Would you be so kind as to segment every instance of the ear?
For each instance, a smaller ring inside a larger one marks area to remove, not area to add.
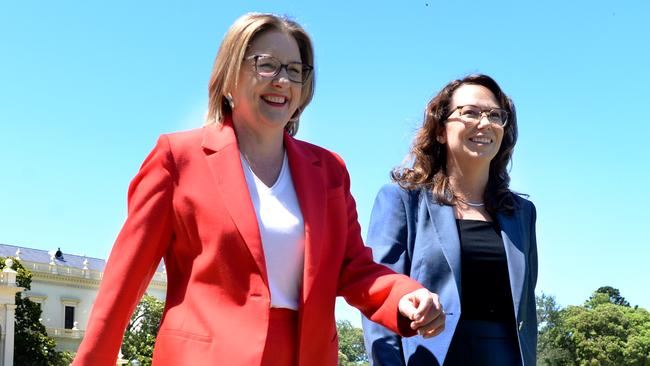
[[[224,96],[228,102],[229,105],[232,111],[235,107],[235,103],[231,94],[232,93],[226,93]]]

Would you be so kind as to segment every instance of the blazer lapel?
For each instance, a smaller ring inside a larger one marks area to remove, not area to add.
[[[204,133],[202,145],[206,154],[206,161],[216,182],[217,190],[233,221],[241,235],[261,273],[264,281],[268,285],[268,281],[264,254],[257,219],[242,168],[240,154],[234,129],[230,120],[226,120],[220,125],[212,125],[204,127]]]
[[[461,292],[461,261],[460,242],[452,206],[437,204],[434,200],[431,192],[427,189],[426,194],[426,204],[433,223],[432,227],[438,238],[441,247],[454,276],[459,296]]]
[[[424,246],[439,246],[450,267],[453,278],[444,282],[438,292],[445,311],[447,313],[445,330],[435,338],[425,339],[417,336],[416,344],[422,344],[431,351],[439,362],[443,363],[461,315],[460,297],[461,291],[461,246],[452,206],[440,205],[436,203],[430,190],[426,190],[425,200],[431,220],[421,221],[424,228],[429,228],[418,235],[422,234],[420,240]],[[427,277],[438,277],[437,264],[433,263],[426,267]],[[436,253],[440,249],[434,248],[427,249],[423,248],[422,253]]]
[[[320,161],[316,155],[289,135],[285,134],[284,141],[294,186],[303,216],[305,235],[305,256],[304,260],[302,302],[306,301],[313,287],[314,279],[318,269],[323,246],[322,241],[324,237],[325,222],[324,209],[326,205],[327,193],[322,176]]]
[[[516,214],[510,215],[497,214],[497,218],[502,232],[502,237],[506,254],[510,281],[511,290],[514,304],[515,315],[516,319],[519,319],[518,311],[522,293],[525,274],[525,255],[526,251],[523,246],[520,221]]]

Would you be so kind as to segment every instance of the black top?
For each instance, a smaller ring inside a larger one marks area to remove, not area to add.
[[[514,323],[514,312],[505,249],[498,224],[494,222],[461,219],[456,221],[461,245],[461,317],[467,319]]]

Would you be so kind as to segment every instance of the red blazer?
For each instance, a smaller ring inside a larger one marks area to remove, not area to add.
[[[234,130],[230,122],[162,136],[128,188],[128,217],[113,247],[84,337],[73,365],[115,365],[125,328],[136,305],[147,286],[161,258],[165,261],[168,279],[166,305],[154,352],[153,365],[259,365],[265,344],[270,306],[270,295],[263,251],[255,213],[246,184]],[[370,318],[403,335],[413,335],[407,320],[398,314],[397,305],[402,295],[421,287],[418,283],[373,262],[370,250],[363,245],[354,201],[350,193],[349,175],[341,158],[329,151],[285,135],[284,140],[293,180],[305,223],[305,258],[303,284],[299,312],[298,355],[299,365],[337,365],[338,348],[334,312],[336,296],[340,295]]]

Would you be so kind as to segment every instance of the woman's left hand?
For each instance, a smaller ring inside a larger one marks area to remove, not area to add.
[[[405,295],[399,300],[398,308],[401,314],[411,320],[410,326],[425,338],[429,338],[438,335],[444,330],[445,324],[445,314],[443,310],[437,294],[431,292],[424,288],[422,288]]]

